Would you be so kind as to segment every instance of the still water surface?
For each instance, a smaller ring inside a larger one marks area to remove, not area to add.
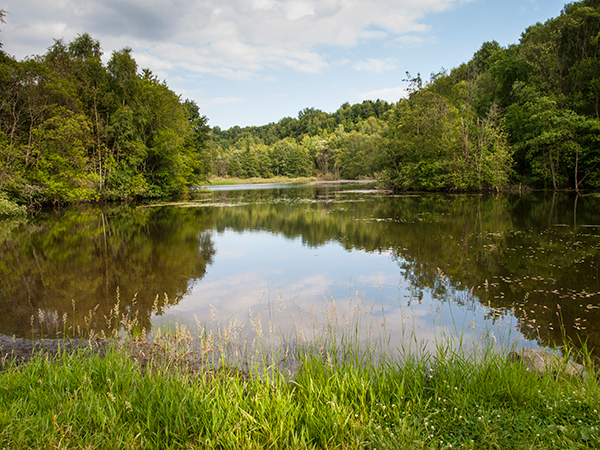
[[[234,321],[248,330],[257,328],[283,336],[319,335],[325,323],[337,322],[340,327],[356,326],[368,334],[389,336],[391,344],[398,347],[409,341],[431,346],[445,336],[462,335],[465,340],[479,340],[483,334],[503,345],[517,342],[520,347],[554,346],[563,342],[560,325],[577,346],[587,339],[587,347],[600,349],[600,196],[548,192],[507,195],[393,195],[380,193],[363,184],[221,187],[183,203],[133,206],[114,205],[75,207],[56,212],[45,212],[27,221],[0,221],[0,333],[22,337],[51,337],[78,332],[109,333],[117,301],[120,312],[136,316],[140,328],[147,330],[176,323],[230,324]]]

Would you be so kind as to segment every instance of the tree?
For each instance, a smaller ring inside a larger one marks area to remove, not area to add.
[[[508,182],[512,161],[505,135],[499,122],[497,107],[493,106],[483,117],[476,110],[475,82],[460,81],[453,85],[447,75],[441,73],[434,75],[428,85],[419,89],[415,82],[415,89],[406,100],[400,102],[390,122],[390,130],[388,134],[387,157],[388,166],[384,175],[387,184],[395,189],[446,190],[465,190],[498,189],[504,187]]]
[[[32,179],[39,188],[35,200],[42,202],[51,201],[55,203],[65,203],[98,199],[98,193],[96,187],[99,179],[88,170],[88,149],[92,143],[91,127],[86,117],[63,108],[58,108],[52,117],[34,130],[36,152],[33,156],[34,161],[31,168]]]
[[[192,101],[182,102],[180,98],[147,69],[138,72],[129,47],[113,53],[107,65],[103,66],[101,44],[85,32],[68,44],[56,39],[45,55],[17,61],[0,51],[0,192],[10,200],[42,203],[62,203],[136,197],[154,197],[181,193],[206,180],[211,169],[209,128],[206,117],[200,115],[198,106]]]
[[[6,15],[6,11],[4,10],[0,10],[0,23],[4,24],[6,23],[4,18]],[[0,40],[0,52],[4,53],[3,52],[2,50],[1,50],[3,46],[2,42]]]

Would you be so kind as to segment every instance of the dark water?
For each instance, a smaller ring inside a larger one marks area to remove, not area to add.
[[[160,324],[235,320],[291,334],[293,327],[339,308],[340,321],[368,316],[377,329],[396,335],[407,335],[433,342],[438,336],[472,330],[473,340],[483,331],[504,342],[518,340],[529,346],[559,346],[567,336],[577,346],[600,349],[600,196],[545,192],[516,195],[384,195],[361,184],[218,190],[181,204],[129,206],[116,205],[75,207],[56,212],[46,212],[26,221],[0,221],[0,333],[22,337],[49,337],[80,332],[109,333],[115,322],[115,309],[136,318],[138,328],[148,330]]]

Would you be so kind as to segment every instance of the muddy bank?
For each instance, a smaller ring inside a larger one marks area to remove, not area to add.
[[[143,373],[149,363],[173,362],[174,356],[158,345],[147,342],[123,342],[107,339],[90,340],[86,339],[52,339],[30,340],[0,334],[0,372],[12,364],[22,365],[28,363],[34,356],[40,354],[52,358],[58,358],[62,356],[71,354],[79,350],[90,350],[103,357],[109,349],[118,347],[127,351],[135,361],[139,363]]]
[[[103,356],[110,342],[103,340],[98,340],[92,341],[84,339],[52,339],[30,340],[21,338],[17,338],[0,334],[0,370],[2,370],[7,363],[14,360],[15,363],[22,364],[29,362],[35,354],[43,354],[52,357],[56,357],[62,354],[69,354],[79,349],[90,348]]]

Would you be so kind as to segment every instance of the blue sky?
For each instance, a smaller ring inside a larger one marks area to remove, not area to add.
[[[130,46],[140,68],[149,68],[182,97],[195,100],[209,119],[209,124],[224,129],[234,126],[263,125],[287,116],[296,117],[299,110],[310,106],[331,113],[345,102],[356,103],[366,99],[396,101],[404,95],[406,71],[426,77],[442,68],[451,69],[469,60],[485,41],[497,40],[503,47],[517,42],[526,27],[559,15],[565,2],[556,0],[97,0],[0,0],[0,8],[8,12],[0,36],[6,52],[20,59],[32,55],[43,54],[56,37],[69,41],[85,31],[100,41],[107,61],[112,51]]]

